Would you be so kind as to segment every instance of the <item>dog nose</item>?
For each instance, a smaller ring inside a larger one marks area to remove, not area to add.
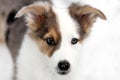
[[[69,71],[70,67],[70,63],[68,61],[64,60],[62,62],[61,60],[58,64],[59,73],[62,74],[67,74]]]

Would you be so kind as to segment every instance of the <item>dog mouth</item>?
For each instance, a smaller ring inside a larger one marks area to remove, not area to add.
[[[60,69],[56,68],[57,73],[60,75],[65,75],[69,74],[71,70],[70,69],[66,71],[61,71]]]
[[[61,75],[66,75],[71,71],[58,71],[57,73]]]

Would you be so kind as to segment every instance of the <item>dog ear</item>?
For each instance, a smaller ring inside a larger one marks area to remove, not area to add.
[[[20,17],[25,16],[25,19],[27,23],[27,25],[31,30],[35,31],[39,28],[41,27],[45,20],[47,16],[45,15],[49,12],[50,8],[50,4],[46,2],[38,2],[40,3],[35,3],[31,5],[24,7],[19,11],[18,12],[15,17],[15,18],[19,18]]]
[[[84,6],[76,6],[76,8],[72,8],[75,10],[74,16],[75,15],[74,17],[76,18],[82,29],[83,33],[88,33],[89,32],[91,27],[96,20],[97,16],[98,17],[102,19],[106,20],[106,16],[99,10],[90,6],[86,5]]]

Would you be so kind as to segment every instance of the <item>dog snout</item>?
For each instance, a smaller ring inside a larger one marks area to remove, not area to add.
[[[70,70],[70,63],[66,60],[62,60],[64,61],[60,61],[57,66],[57,69],[58,73],[64,75],[64,74],[68,74]]]

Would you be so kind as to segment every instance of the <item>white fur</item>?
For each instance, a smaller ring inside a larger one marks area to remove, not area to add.
[[[72,17],[71,17],[67,8],[63,9],[57,8],[55,9],[54,7],[54,12],[56,13],[57,19],[57,23],[59,24],[60,28],[59,27],[61,34],[61,39],[62,37],[61,44],[61,45],[59,49],[53,54],[52,58],[54,62],[51,63],[55,63],[53,64],[57,66],[57,63],[62,60],[66,60],[70,62],[71,66],[71,71],[75,71],[73,70],[77,68],[77,63],[79,57],[80,59],[79,55],[81,54],[82,50],[82,44],[79,44],[79,41],[77,44],[73,45],[71,43],[72,38],[76,38],[79,39],[80,37],[78,33],[77,32],[78,27],[79,27],[77,23],[76,24],[76,20],[75,22]]]
[[[17,80],[41,80],[45,79],[43,80],[48,80],[49,76],[46,76],[50,74],[47,74],[51,72],[49,72],[48,61],[47,56],[43,56],[45,55],[39,51],[41,50],[39,50],[36,43],[27,35],[26,34],[20,51],[19,53],[21,54],[18,56],[17,67],[18,70],[16,71],[18,72],[17,76]]]
[[[108,21],[104,21],[100,19],[97,19],[92,29],[92,31],[89,37],[84,41],[83,46],[79,44],[74,45],[74,46],[70,44],[71,40],[71,38],[78,37],[77,33],[76,32],[77,23],[70,17],[67,10],[65,9],[58,9],[58,5],[56,10],[54,7],[54,11],[57,15],[57,22],[59,23],[60,27],[60,31],[62,35],[62,41],[61,46],[54,54],[51,58],[49,58],[39,51],[39,50],[36,43],[26,34],[22,45],[20,50],[20,54],[19,54],[17,63],[18,71],[18,75],[17,73],[18,80],[120,80],[120,26],[119,28],[120,22],[119,24],[120,18],[120,11],[119,13],[120,6],[118,5],[120,1],[116,0],[100,0],[102,1],[94,0],[85,0],[80,2],[90,5],[101,10],[106,16]],[[56,73],[55,68],[58,62],[64,59],[68,60],[71,63],[72,67],[71,69],[71,73],[67,75],[61,76]],[[77,57],[81,59],[78,61]],[[76,75],[75,71],[79,73]],[[78,66],[79,68],[78,70],[77,68]],[[79,62],[78,64],[76,63]],[[76,70],[75,69],[76,66]]]
[[[72,80],[75,78],[73,77],[76,71],[77,67],[77,63],[78,59],[76,59],[79,54],[81,54],[81,45],[79,45],[79,43],[75,45],[72,45],[71,42],[72,38],[79,38],[79,37],[76,31],[78,26],[76,22],[71,18],[67,8],[65,9],[55,8],[54,6],[53,10],[54,12],[57,16],[57,21],[59,25],[60,30],[62,38],[62,40],[60,48],[56,51],[53,54],[50,58],[45,55],[40,50],[36,43],[30,38],[28,34],[29,33],[29,29],[25,36],[21,47],[17,61],[17,80]],[[57,64],[62,60],[66,60],[70,62],[71,66],[71,72],[67,75],[59,75],[56,70]],[[62,14],[63,13],[65,14]],[[69,24],[66,24],[67,23]]]
[[[13,72],[13,63],[12,58],[8,49],[6,45],[4,44],[0,44],[0,80],[12,80]]]
[[[56,64],[50,62],[54,62],[57,63],[57,59],[56,61],[52,61],[55,59],[49,58],[48,57],[43,54],[45,53],[41,53],[37,46],[37,44],[33,41],[32,40],[28,35],[25,35],[25,36],[22,47],[20,51],[20,55],[18,56],[17,65],[17,80],[64,80],[68,79],[69,80],[73,80],[73,78],[70,73],[70,75],[58,75],[56,71],[55,70]],[[51,70],[51,65],[52,66],[55,66],[53,67],[52,68]],[[64,56],[60,56],[58,57],[62,57]],[[57,56],[56,58],[58,58]]]

